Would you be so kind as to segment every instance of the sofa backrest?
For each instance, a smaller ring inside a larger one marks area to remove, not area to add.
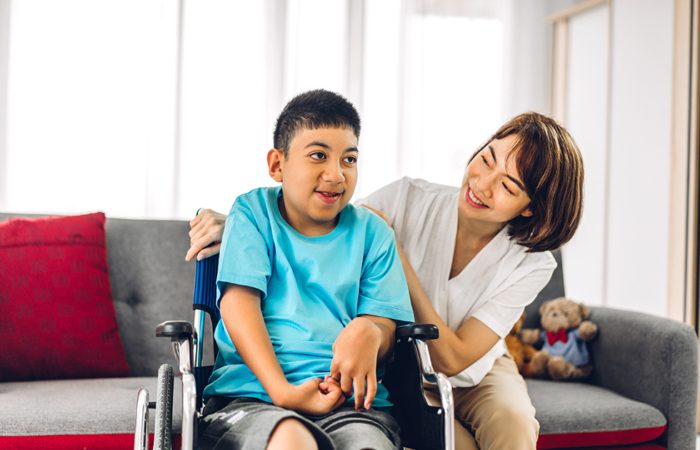
[[[108,259],[113,298],[120,329],[120,333],[132,376],[156,376],[160,365],[164,363],[176,364],[169,338],[155,338],[156,325],[167,320],[185,320],[193,322],[192,302],[194,287],[195,261],[185,262],[185,255],[189,247],[189,226],[187,221],[159,220],[134,220],[109,218],[106,223]],[[205,341],[210,348],[212,341]]]
[[[168,339],[155,337],[155,327],[165,320],[193,320],[192,299],[194,287],[195,261],[185,262],[185,255],[189,247],[189,225],[187,221],[169,220],[136,220],[108,218],[106,226],[109,271],[114,302],[122,341],[132,376],[156,376],[160,365],[165,362],[176,363]],[[558,249],[553,253],[558,265],[551,279],[532,304],[527,307],[523,328],[539,328],[539,307],[545,301],[564,296],[564,286],[561,253]],[[204,338],[204,364],[213,364],[213,351],[211,323],[207,320]],[[12,216],[37,217],[34,215],[0,213],[0,222]]]
[[[133,220],[108,218],[106,224],[107,255],[113,297],[120,334],[132,376],[156,376],[159,366],[164,363],[177,364],[168,338],[155,338],[156,325],[167,320],[185,320],[193,322],[192,302],[194,287],[195,261],[185,262],[185,255],[189,247],[189,226],[187,221],[167,220]],[[210,322],[206,321],[204,362],[209,364],[213,362],[212,336]],[[0,222],[12,217],[37,217],[37,215],[0,213]]]
[[[540,328],[539,308],[543,302],[565,296],[562,261],[561,250],[557,250],[552,253],[557,262],[557,266],[549,282],[532,303],[525,308],[526,317],[521,328]]]

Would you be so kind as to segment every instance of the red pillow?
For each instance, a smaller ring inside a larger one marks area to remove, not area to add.
[[[80,216],[29,218],[16,218],[0,223],[0,381],[21,381],[32,380],[129,376],[129,370],[118,329],[118,324],[113,303],[106,255],[105,216],[102,212]]]

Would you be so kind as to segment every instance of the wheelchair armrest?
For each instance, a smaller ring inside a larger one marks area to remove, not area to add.
[[[189,335],[190,338],[193,333],[193,327],[189,322],[180,320],[173,321],[167,321],[162,323],[157,326],[156,331],[156,337],[162,337],[179,338],[183,334]]]
[[[419,449],[454,449],[454,430],[453,425],[454,407],[451,384],[445,376],[433,370],[426,340],[437,339],[439,334],[437,326],[430,324],[411,324],[396,328],[396,343],[393,360],[386,365],[386,375],[381,383],[390,391],[390,400],[393,404],[391,413],[400,425],[402,443],[408,447]],[[427,402],[423,389],[424,381],[437,384],[441,400],[441,406],[434,406]]]
[[[395,336],[397,340],[404,338],[409,338],[427,340],[437,339],[439,336],[439,331],[436,325],[430,324],[418,324],[414,323],[414,324],[405,325],[397,327],[396,330]]]

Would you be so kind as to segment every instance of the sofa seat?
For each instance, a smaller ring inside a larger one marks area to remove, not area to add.
[[[84,448],[95,450],[121,450],[133,448],[137,391],[142,388],[148,388],[151,397],[149,401],[155,401],[157,386],[157,377],[132,377],[126,378],[13,382],[0,384],[0,424],[0,448],[19,450],[44,448],[57,450]],[[181,382],[176,376],[174,386],[173,433],[180,434],[182,417]],[[151,410],[150,431],[152,435],[155,419],[155,410]],[[174,448],[180,448],[180,436],[174,436]],[[151,446],[154,440],[150,437]]]
[[[659,449],[664,448],[647,442],[660,437],[666,428],[667,422],[665,416],[657,409],[650,405],[632,400],[607,389],[585,383],[561,382],[526,379],[529,394],[536,411],[536,417],[541,425],[537,448],[543,449],[611,446],[626,446],[621,448]]]

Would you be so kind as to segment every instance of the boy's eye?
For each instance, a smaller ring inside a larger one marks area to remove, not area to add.
[[[489,165],[486,159],[482,154],[481,157],[483,161],[484,164],[488,167],[489,167]]]
[[[315,159],[320,160],[325,159],[325,154],[321,152],[315,152],[310,155],[312,159]]]
[[[357,158],[353,156],[349,156],[345,158],[344,157],[345,162],[349,163],[350,164],[354,164],[357,162]]]

